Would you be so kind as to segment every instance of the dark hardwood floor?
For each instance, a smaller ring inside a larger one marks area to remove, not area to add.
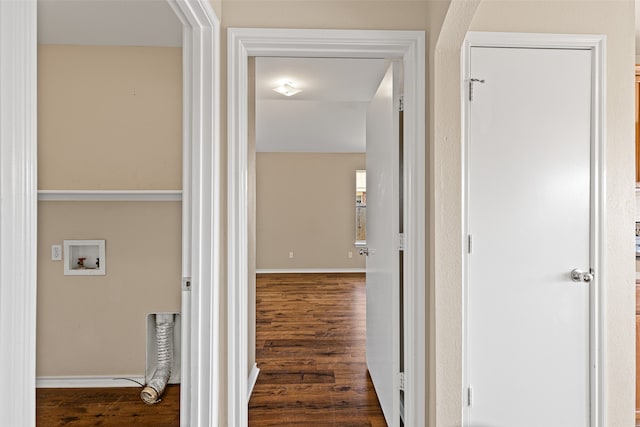
[[[363,274],[303,274],[271,275],[257,275],[257,316],[256,359],[261,371],[249,404],[249,427],[278,426],[350,426],[386,426],[379,404],[366,368],[365,356],[366,316],[365,282]]]
[[[71,427],[87,427],[91,426],[114,427],[135,426],[158,427],[179,427],[179,401],[180,389],[178,385],[171,385],[166,388],[160,403],[153,405],[147,405],[140,398],[141,388],[123,388],[41,389],[36,389],[36,427],[66,426]]]
[[[364,275],[291,274],[287,275],[257,275],[257,361],[261,371],[249,404],[250,427],[280,426],[313,427],[382,427],[386,425],[367,371],[365,361],[365,298]],[[68,426],[73,427],[104,426],[118,426],[179,427],[179,386],[169,386],[159,404],[148,406],[139,398],[140,388],[72,389],[36,389],[36,427]]]

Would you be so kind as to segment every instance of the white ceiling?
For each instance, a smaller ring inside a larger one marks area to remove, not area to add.
[[[256,150],[262,152],[365,152],[365,120],[367,104],[372,98],[384,75],[386,69],[385,60],[373,59],[299,58],[256,58]],[[304,91],[291,97],[286,97],[271,90],[285,80],[290,81]]]
[[[141,46],[182,46],[182,26],[166,0],[38,0],[38,43],[43,44],[107,45]]]
[[[364,59],[297,58],[256,58],[256,135],[258,151],[285,152],[365,152],[365,123],[366,107],[382,79],[386,68],[383,60]],[[150,46],[182,46],[182,26],[166,0],[38,0],[38,41],[43,44]],[[290,80],[304,92],[288,98],[271,91],[283,80]]]

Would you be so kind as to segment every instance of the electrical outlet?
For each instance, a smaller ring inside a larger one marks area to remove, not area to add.
[[[294,252],[292,251],[289,252],[289,257],[290,259],[294,258]]]
[[[348,251],[348,257],[349,259],[353,258],[353,253],[352,251]]]
[[[60,245],[52,245],[51,248],[51,260],[54,261],[61,261],[62,259],[62,246]]]

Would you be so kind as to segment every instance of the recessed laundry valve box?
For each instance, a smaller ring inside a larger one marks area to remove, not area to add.
[[[64,240],[64,275],[106,275],[106,269],[105,240]]]

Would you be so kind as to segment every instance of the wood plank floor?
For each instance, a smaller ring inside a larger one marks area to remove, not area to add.
[[[99,426],[106,427],[140,426],[151,427],[179,427],[179,405],[180,389],[178,385],[171,385],[166,388],[160,403],[153,405],[147,405],[139,398],[141,388],[111,388],[53,389],[49,388],[36,390],[36,427],[52,427],[56,426],[79,427]]]
[[[387,426],[366,368],[365,355],[366,317],[365,280],[362,274],[337,275],[317,274],[270,275],[257,276],[256,310],[257,314],[256,359],[261,371],[249,404],[250,427],[280,426],[350,427]]]
[[[257,282],[257,361],[261,369],[249,406],[250,426],[379,427],[386,425],[367,371],[365,361],[365,292],[363,275],[306,275],[259,275]],[[179,386],[168,386],[161,403],[151,406],[144,404],[139,397],[140,388],[74,389],[36,389],[36,427],[66,426],[71,427],[114,426],[179,427]]]

